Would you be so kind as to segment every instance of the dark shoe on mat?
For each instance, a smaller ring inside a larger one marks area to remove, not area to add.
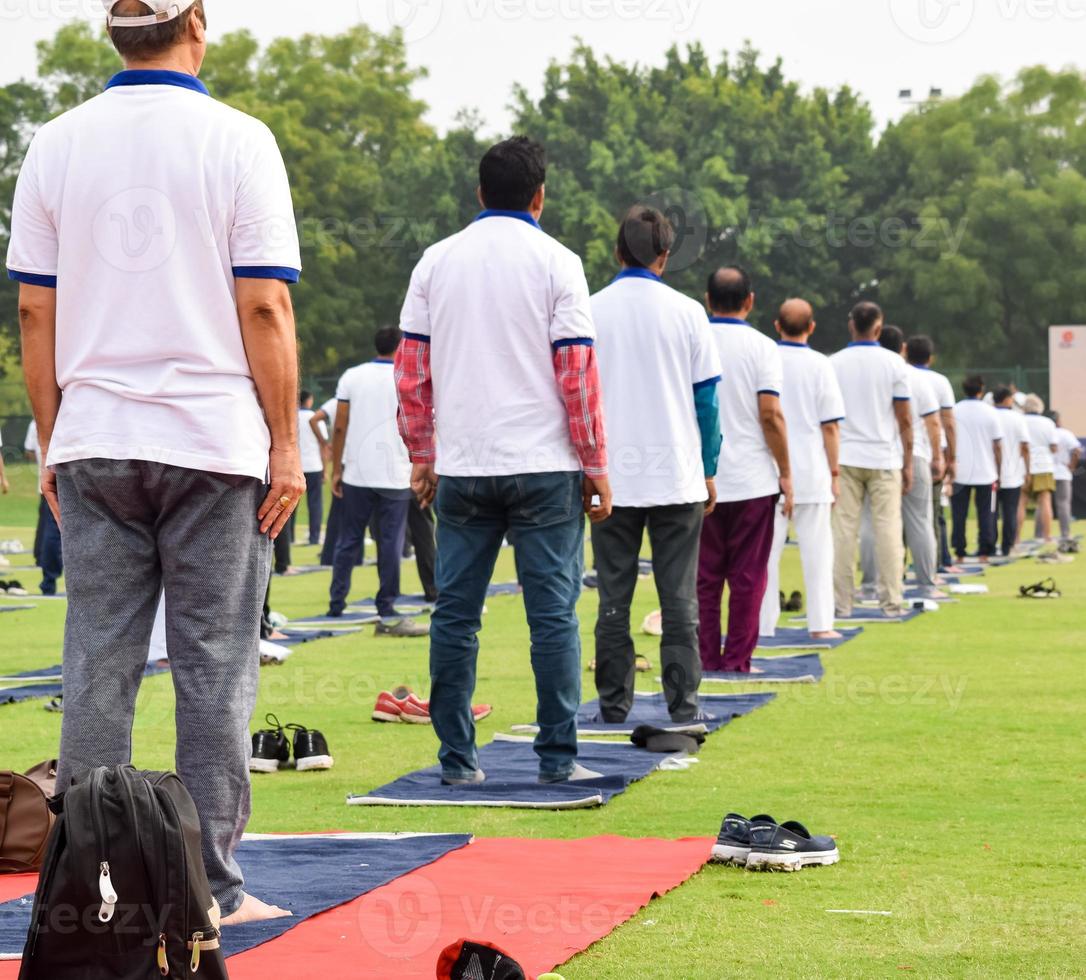
[[[443,776],[441,781],[442,785],[451,786],[462,786],[473,785],[485,782],[486,776],[482,770],[477,770],[469,777],[447,777]]]
[[[698,753],[702,744],[705,740],[705,735],[671,732],[648,725],[641,725],[634,730],[630,737],[633,744],[652,752],[665,753],[685,752],[692,755]]]
[[[836,844],[832,838],[825,836],[812,837],[802,824],[792,821],[778,825],[768,820],[752,821],[750,830],[751,848],[747,863],[748,869],[760,869],[794,871],[810,866],[822,866],[836,864],[840,859]]]
[[[428,637],[430,633],[429,627],[406,617],[394,622],[382,622],[377,624],[375,632],[376,637],[397,638],[415,638]]]

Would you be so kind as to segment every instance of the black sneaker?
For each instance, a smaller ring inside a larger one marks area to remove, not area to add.
[[[840,858],[836,844],[832,838],[825,836],[812,837],[802,824],[792,821],[779,825],[767,820],[761,821],[756,818],[751,824],[750,831],[751,848],[747,861],[747,869],[761,869],[796,871],[808,866],[837,864]]]
[[[266,723],[271,727],[255,732],[252,737],[252,755],[249,765],[249,771],[256,773],[273,773],[286,766],[290,758],[290,744],[278,719],[274,714],[267,714]]]
[[[746,867],[751,848],[751,827],[753,822],[775,824],[773,818],[766,815],[759,815],[751,820],[734,813],[730,813],[725,816],[717,841],[712,850],[712,861],[717,863],[732,864],[742,867]]]
[[[288,729],[293,731],[293,748],[295,763],[297,771],[329,770],[334,766],[334,762],[323,734],[315,730],[310,730],[300,725],[289,725]]]

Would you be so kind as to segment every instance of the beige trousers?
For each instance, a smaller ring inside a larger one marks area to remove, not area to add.
[[[856,552],[864,502],[869,499],[873,519],[879,602],[883,611],[891,615],[900,615],[904,607],[903,587],[904,555],[902,514],[902,478],[900,470],[876,470],[841,466],[840,497],[833,512],[833,526],[835,557],[834,588],[837,618],[846,618],[852,614],[856,579]]]

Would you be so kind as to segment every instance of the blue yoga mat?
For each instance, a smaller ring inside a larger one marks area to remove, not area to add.
[[[350,627],[377,623],[381,618],[374,613],[355,610],[349,610],[339,617],[333,617],[325,615],[309,617],[304,619],[291,620],[288,626],[293,629],[316,627],[324,627],[332,629],[339,627]]]
[[[251,949],[277,938],[313,916],[353,900],[471,843],[470,835],[397,835],[360,839],[345,835],[338,837],[293,837],[242,841],[237,856],[246,878],[246,890],[293,912],[292,917],[231,927],[223,931],[223,948],[227,957]],[[0,955],[20,955],[30,923],[33,896],[0,905]]]
[[[904,598],[908,601],[921,601],[928,598],[919,588],[909,588],[904,593]],[[958,600],[950,596],[943,597],[945,598],[931,600],[940,603],[956,603]]]
[[[581,735],[629,735],[639,725],[648,725],[668,731],[711,733],[729,723],[733,718],[744,716],[763,706],[777,696],[772,693],[701,695],[701,708],[712,717],[700,722],[676,723],[671,720],[663,693],[636,693],[634,704],[624,723],[610,723],[602,721],[598,700],[583,705],[578,713],[578,730]],[[519,725],[512,728],[518,732],[534,732],[539,730],[536,725]]]
[[[33,605],[27,605],[15,605],[11,606],[7,605],[0,605],[0,613],[6,613],[31,610],[37,607]]]
[[[516,582],[492,584],[488,587],[488,597],[511,596],[515,596],[521,594],[521,586]]]
[[[19,674],[11,676],[29,680],[37,678],[50,679],[39,684],[29,684],[0,689],[0,706],[17,703],[33,699],[50,698],[62,695],[62,682],[53,679],[61,674],[63,668],[59,665]],[[144,677],[154,676],[168,671],[169,667],[155,667],[148,665],[145,669]]]
[[[855,606],[850,617],[846,618],[836,617],[836,623],[905,623],[925,613],[922,609],[908,609],[901,617],[889,617],[879,608],[872,608]],[[799,617],[789,621],[793,623],[806,623],[806,617]]]
[[[808,630],[803,628],[779,627],[774,637],[758,637],[758,649],[767,650],[810,650],[835,649],[854,639],[864,632],[862,627],[838,630],[843,636],[839,639],[813,639]]]
[[[395,603],[395,611],[398,616],[416,616],[427,615],[433,610],[434,604],[422,599],[417,600],[412,597],[399,597]],[[353,613],[360,613],[377,617],[379,616],[375,599],[365,599],[349,603],[349,611]]]
[[[278,646],[292,647],[321,640],[346,636],[361,632],[361,627],[336,630],[292,630],[289,626],[281,631],[288,639],[270,641]]]
[[[751,673],[726,672],[704,672],[702,678],[703,682],[729,683],[817,683],[825,675],[819,654],[808,654],[791,657],[753,658]]]
[[[603,778],[580,782],[545,785],[538,782],[539,761],[530,739],[499,739],[479,749],[479,765],[488,777],[484,783],[461,787],[442,786],[440,765],[404,776],[367,794],[347,797],[349,805],[420,806],[468,806],[555,810],[578,809],[604,805],[634,782],[644,778],[656,769],[667,756],[650,752],[627,743],[593,743],[580,741],[577,761],[587,768],[602,774]]]

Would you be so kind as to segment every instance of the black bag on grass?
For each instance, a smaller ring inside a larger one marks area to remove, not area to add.
[[[53,804],[58,813],[37,891],[19,980],[146,980],[167,976],[222,980],[228,976],[219,941],[219,912],[211,895],[202,858],[200,821],[191,797],[176,774],[138,771],[130,767],[97,768],[78,781]]]

